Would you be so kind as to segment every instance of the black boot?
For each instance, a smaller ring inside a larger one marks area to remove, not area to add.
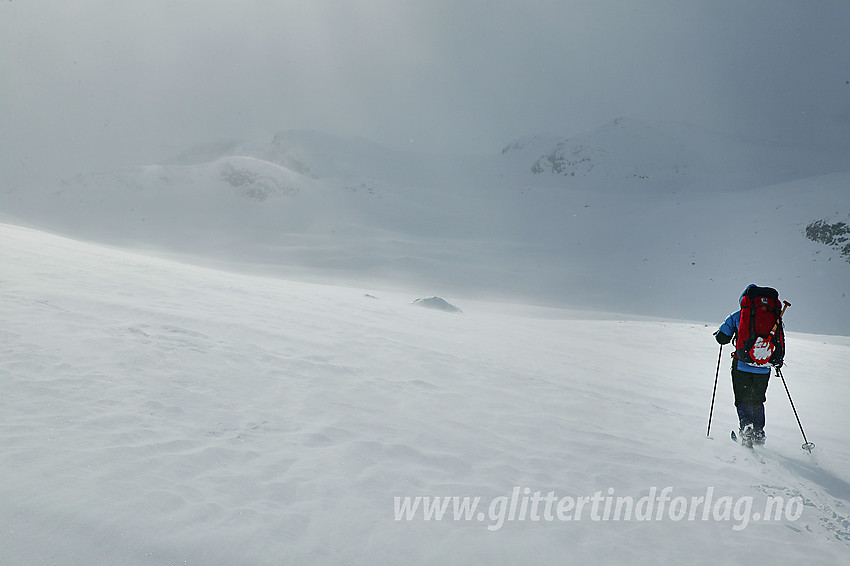
[[[753,446],[754,438],[753,424],[749,423],[747,424],[742,424],[739,430],[739,435],[741,443],[746,446],[751,447]]]

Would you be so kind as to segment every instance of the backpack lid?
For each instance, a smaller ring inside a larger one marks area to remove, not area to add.
[[[779,295],[777,290],[771,287],[761,287],[751,283],[744,291],[741,296],[741,300],[745,297],[751,298],[757,298],[761,297],[770,298],[778,301]]]

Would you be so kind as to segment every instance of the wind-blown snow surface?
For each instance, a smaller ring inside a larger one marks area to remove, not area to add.
[[[802,440],[780,381],[772,380],[768,403],[768,445],[753,454],[726,439],[735,420],[724,355],[710,441],[704,437],[718,351],[708,325],[592,318],[574,312],[457,301],[463,315],[416,308],[405,294],[308,284],[215,271],[110,248],[98,247],[24,228],[0,224],[2,339],[0,562],[4,564],[252,564],[717,564],[721,558],[747,564],[847,564],[850,553],[850,460],[847,365],[850,360],[850,339],[789,333],[786,379],[810,440],[818,444],[812,456],[799,449]],[[518,489],[578,498],[600,493],[639,498],[671,486],[671,496],[753,497],[753,513],[772,495],[803,502],[799,518],[773,521],[697,520],[594,521],[587,511],[579,521],[507,520],[496,530],[485,505]],[[395,520],[394,496],[481,496],[485,520]]]
[[[304,132],[285,132],[266,144],[227,143],[189,151],[170,163],[69,177],[54,187],[0,187],[5,220],[103,243],[186,254],[209,261],[240,262],[237,270],[276,271],[301,280],[383,282],[409,286],[425,283],[460,297],[495,297],[554,306],[578,306],[687,320],[720,318],[736,307],[735,299],[748,283],[775,286],[794,306],[788,314],[789,328],[827,334],[850,334],[850,264],[834,249],[805,239],[805,226],[815,221],[850,222],[850,156],[842,153],[815,152],[712,133],[685,125],[620,119],[587,134],[568,139],[550,135],[521,138],[493,156],[465,157],[420,155],[388,150],[366,141]]]

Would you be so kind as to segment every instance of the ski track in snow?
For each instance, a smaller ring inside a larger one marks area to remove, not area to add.
[[[751,453],[726,440],[734,413],[725,352],[710,441],[704,435],[717,352],[709,325],[685,323],[583,319],[553,311],[457,300],[463,315],[411,307],[412,296],[389,292],[332,287],[221,272],[78,242],[27,229],[0,224],[2,341],[0,561],[4,564],[511,564],[515,563],[612,564],[716,564],[718,555],[767,564],[848,564],[850,553],[850,464],[847,367],[850,339],[790,333],[785,376],[815,453],[807,456],[781,382],[772,379],[768,395],[768,445]],[[728,521],[509,522],[493,533],[483,521],[395,521],[393,496],[445,495],[506,496],[516,486],[580,497],[613,488],[617,495],[644,496],[651,487],[673,486],[679,495],[699,496],[711,485],[719,495],[764,497],[802,497],[805,509],[799,521],[755,522],[736,532]]]

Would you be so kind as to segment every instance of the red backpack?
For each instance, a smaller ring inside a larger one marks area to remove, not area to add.
[[[742,362],[758,365],[781,365],[785,351],[784,330],[782,320],[784,309],[774,288],[751,285],[745,291],[740,300],[740,317],[737,336],[735,357]]]

